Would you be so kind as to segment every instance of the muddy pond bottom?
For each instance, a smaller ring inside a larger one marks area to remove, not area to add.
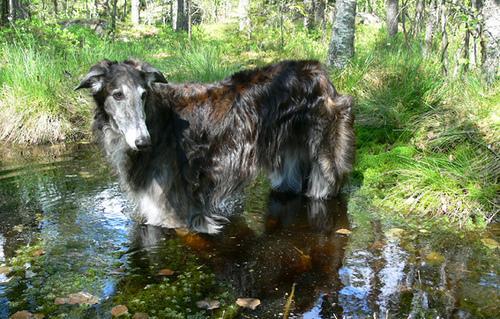
[[[124,318],[441,318],[499,318],[500,291],[498,247],[498,228],[495,224],[484,234],[472,234],[454,231],[435,231],[431,221],[413,225],[380,218],[377,213],[352,204],[356,191],[341,198],[323,202],[269,192],[266,181],[259,180],[248,189],[245,211],[228,225],[221,234],[214,236],[195,234],[182,230],[170,230],[137,224],[130,217],[132,209],[98,150],[89,144],[58,148],[0,149],[0,318],[29,318],[28,312],[38,318],[111,318],[114,314]]]

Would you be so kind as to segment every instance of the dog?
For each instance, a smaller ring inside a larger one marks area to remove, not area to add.
[[[128,60],[121,63],[103,60],[92,67],[76,89],[89,88],[96,103],[93,125],[93,133],[118,175],[122,186],[128,193],[144,223],[172,228],[186,227],[198,232],[217,233],[234,213],[241,207],[243,189],[261,172],[267,172],[274,191],[302,194],[314,199],[323,199],[337,195],[353,166],[355,149],[353,103],[353,97],[338,94],[331,82],[324,67],[317,61],[285,61],[259,68],[241,71],[219,82],[208,84],[170,84],[161,72],[149,64],[136,60]]]

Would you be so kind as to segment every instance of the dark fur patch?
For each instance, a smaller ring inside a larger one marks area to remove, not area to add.
[[[203,232],[215,232],[223,221],[235,211],[240,202],[240,191],[261,169],[269,172],[274,188],[279,191],[304,193],[313,198],[323,198],[337,195],[354,162],[353,101],[351,97],[339,95],[331,83],[323,66],[318,61],[285,61],[270,66],[239,72],[224,80],[213,84],[176,84],[154,83],[148,89],[146,105],[147,126],[154,146],[149,152],[134,152],[124,149],[125,169],[119,169],[128,190],[138,194],[154,180],[162,182],[161,186],[167,194],[166,199],[174,214],[195,230]],[[96,94],[95,99],[97,104],[94,127],[97,136],[102,138],[102,130],[108,118],[102,106],[102,97]],[[136,67],[138,61],[122,63],[116,63],[115,67],[129,66]],[[138,81],[131,70],[131,78]]]

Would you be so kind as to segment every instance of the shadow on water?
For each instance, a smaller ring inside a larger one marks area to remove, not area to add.
[[[47,317],[92,318],[111,318],[110,309],[117,304],[126,304],[130,312],[146,312],[159,318],[187,318],[222,317],[221,312],[196,309],[196,302],[205,298],[221,300],[223,308],[233,304],[237,297],[259,298],[262,304],[254,310],[242,309],[233,318],[282,318],[287,300],[295,283],[295,290],[289,318],[435,318],[492,318],[498,316],[499,284],[498,249],[486,249],[479,241],[464,234],[428,231],[416,225],[394,225],[351,205],[343,198],[325,202],[311,201],[305,198],[262,191],[264,198],[252,195],[247,200],[264,202],[262,212],[247,211],[233,220],[219,236],[193,234],[183,230],[169,230],[136,224],[127,217],[131,209],[96,149],[82,145],[60,150],[11,150],[1,157],[0,178],[0,318],[7,318],[19,309],[42,313]],[[87,292],[99,298],[99,303],[93,306],[55,305],[54,299],[82,291]],[[167,277],[158,274],[164,269],[171,271]],[[496,230],[491,237],[499,239]],[[4,269],[14,265],[10,272]]]

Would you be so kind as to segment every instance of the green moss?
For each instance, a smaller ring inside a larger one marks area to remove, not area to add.
[[[117,304],[125,304],[131,313],[142,312],[158,318],[205,318],[210,317],[219,318],[223,312],[225,318],[232,318],[238,313],[234,303],[236,299],[230,286],[217,281],[213,273],[206,267],[199,263],[197,258],[183,247],[178,240],[171,239],[162,244],[156,253],[164,258],[160,264],[149,267],[149,274],[132,274],[124,278],[119,285],[119,291],[113,300]],[[196,302],[206,299],[220,301],[221,308],[210,311],[197,308]],[[174,275],[162,278],[155,276],[163,265],[175,271]]]

